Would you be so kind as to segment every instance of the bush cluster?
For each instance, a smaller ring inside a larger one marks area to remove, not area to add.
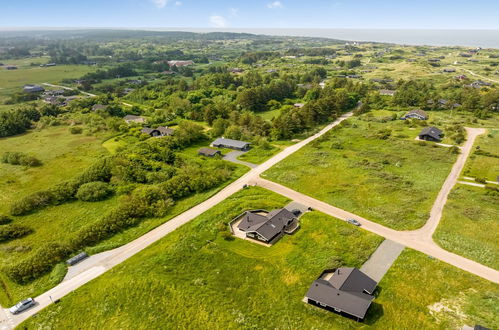
[[[12,219],[7,216],[3,215],[0,215],[0,225],[4,225],[8,224],[12,222]]]
[[[56,205],[64,202],[73,199],[81,186],[86,183],[97,181],[109,181],[111,177],[111,159],[105,158],[90,167],[78,177],[76,179],[63,182],[47,190],[38,191],[15,202],[11,206],[10,213],[15,216],[24,215],[41,208],[51,205]]]
[[[86,183],[80,186],[75,196],[78,200],[92,202],[103,200],[109,196],[112,192],[110,185],[105,182],[98,181]]]
[[[25,236],[33,232],[34,231],[30,228],[25,226],[13,224],[9,224],[0,227],[0,242],[4,242],[7,241]]]
[[[5,152],[2,156],[1,160],[3,163],[7,163],[13,165],[20,165],[34,167],[42,165],[42,162],[38,159],[33,156],[31,156],[21,152]]]

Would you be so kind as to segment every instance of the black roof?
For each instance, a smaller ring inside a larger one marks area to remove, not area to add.
[[[218,150],[213,149],[204,147],[205,148],[200,148],[198,151],[199,154],[207,156],[213,156],[217,154],[218,154],[222,153]]]
[[[253,211],[247,211],[244,215],[242,220],[238,226],[239,229],[245,232],[255,232],[266,239],[270,241],[273,237],[282,232],[287,225],[289,221],[296,218],[293,213],[284,208],[271,211],[266,216],[257,214]]]
[[[377,283],[369,277],[356,268],[337,268],[331,278],[327,280],[320,278],[313,282],[306,295],[307,298],[319,303],[324,304],[332,308],[335,308],[354,316],[363,319],[374,297],[364,292],[372,293],[376,287]]]
[[[440,139],[443,134],[443,132],[439,129],[435,127],[426,127],[424,128],[423,128],[419,135],[420,136],[429,136],[435,139]]]

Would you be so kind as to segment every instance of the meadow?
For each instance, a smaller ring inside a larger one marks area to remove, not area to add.
[[[497,239],[497,233],[499,229],[499,196],[489,195],[485,194],[485,189],[458,184],[451,193],[444,208],[442,219],[434,235],[434,239],[439,245],[448,250],[493,268],[499,270],[499,243]]]
[[[475,143],[474,153],[470,155],[464,170],[464,175],[469,177],[486,179],[492,181],[496,181],[499,173],[499,129],[489,129],[487,133],[478,137],[477,141]],[[484,152],[481,154],[477,154],[477,152]]]
[[[359,267],[379,245],[381,238],[315,211],[305,214],[301,219],[301,229],[293,235],[284,237],[270,248],[240,239],[226,240],[221,233],[227,230],[227,222],[243,210],[254,208],[279,208],[289,202],[286,198],[257,187],[252,187],[239,192],[130,259],[52,305],[33,318],[22,324],[20,328],[77,328],[83,318],[86,328],[125,328],[144,329],[168,327],[213,329],[260,328],[279,328],[284,324],[295,329],[348,329],[369,327],[376,329],[445,329],[456,325],[480,323],[492,327],[498,324],[492,300],[497,293],[497,286],[414,251],[404,251],[380,284],[375,301],[363,324],[301,302],[311,282],[326,268],[341,265]],[[430,306],[439,303],[446,304],[458,299],[462,313],[457,321],[452,313],[431,314]],[[475,309],[475,304],[480,304],[481,309]],[[460,292],[467,292],[463,298]]]
[[[434,200],[457,157],[448,148],[440,147],[427,143],[417,143],[409,134],[417,134],[418,129],[411,130],[403,121],[398,120],[381,122],[365,115],[360,118],[351,118],[342,125],[284,160],[263,174],[264,178],[283,184],[291,188],[389,227],[400,230],[417,229],[425,223]],[[384,137],[386,130],[392,131],[389,137]]]

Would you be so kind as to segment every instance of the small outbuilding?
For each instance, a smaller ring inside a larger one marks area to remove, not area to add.
[[[419,134],[419,139],[427,141],[433,141],[437,142],[441,141],[442,135],[443,137],[443,132],[439,129],[435,127],[426,127],[422,129],[422,130]]]
[[[46,90],[42,87],[38,85],[35,85],[29,84],[24,86],[23,91],[27,93],[40,93],[45,91]]]
[[[382,89],[379,91],[380,95],[389,96],[394,96],[396,92],[395,90]]]
[[[250,146],[250,143],[248,142],[236,140],[228,139],[222,137],[215,140],[211,145],[212,147],[221,148],[226,148],[243,151],[249,150]]]
[[[172,136],[174,134],[174,130],[165,126],[160,126],[155,129],[158,130],[161,136]]]
[[[221,152],[222,151],[209,148],[202,148],[198,150],[198,155],[209,157],[214,157],[218,155],[221,155]]]
[[[145,118],[144,118],[140,116],[132,115],[127,115],[123,118],[127,124],[136,123],[145,123]]]
[[[308,291],[305,298],[308,303],[329,311],[347,315],[355,318],[359,321],[363,320],[374,298],[373,293],[377,286],[377,282],[356,268],[345,268],[347,267],[330,270],[326,270],[313,282]]]

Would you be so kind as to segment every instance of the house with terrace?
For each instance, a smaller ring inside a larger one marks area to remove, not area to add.
[[[284,208],[268,212],[264,210],[255,210],[247,211],[235,218],[230,224],[232,232],[237,236],[243,235],[242,238],[246,237],[266,244],[272,244],[285,234],[291,234],[299,228],[299,223],[298,216],[302,213],[298,210],[290,211]]]
[[[324,309],[333,312],[352,317],[359,321],[363,320],[372,302],[375,298],[373,295],[378,283],[356,268],[350,268],[344,267],[325,271],[313,282],[305,296],[305,301],[310,304]]]

